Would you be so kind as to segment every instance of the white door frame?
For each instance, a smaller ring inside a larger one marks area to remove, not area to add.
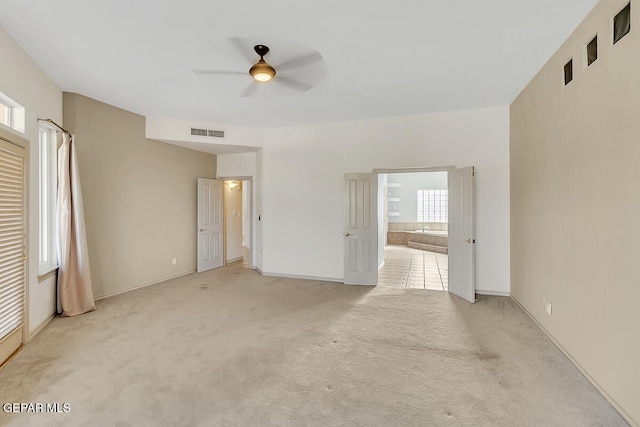
[[[384,174],[410,173],[429,172],[448,172],[448,189],[451,184],[450,181],[451,172],[457,169],[456,166],[441,166],[439,167],[418,167],[396,168],[379,168],[373,169],[373,173],[377,175]],[[452,263],[448,255],[448,263],[451,267]],[[377,221],[377,214],[376,216],[376,223]],[[379,241],[377,244],[380,245]]]
[[[249,239],[251,243],[250,252],[250,263],[249,265],[250,269],[255,269],[255,246],[254,233],[253,210],[255,193],[253,183],[253,176],[219,176],[217,179],[223,182],[229,180],[249,181],[250,190],[251,192],[249,200]],[[225,222],[223,229],[223,234],[226,242],[226,224]],[[226,243],[225,245],[225,265],[226,263]],[[223,211],[225,211],[224,200],[223,196]],[[224,219],[226,221],[226,214]]]

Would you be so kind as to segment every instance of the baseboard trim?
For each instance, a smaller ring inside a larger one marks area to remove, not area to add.
[[[619,413],[632,427],[640,427],[640,422],[632,418],[631,415],[626,412],[603,388],[572,356],[548,330],[542,326],[522,304],[511,294],[511,298],[524,312],[534,323],[551,341],[578,369],[585,377],[598,391]]]
[[[476,290],[476,294],[490,296],[498,296],[507,297],[511,296],[510,292],[494,291],[493,291]]]
[[[29,332],[27,340],[25,344],[32,340],[39,332],[40,332],[55,318],[56,314],[57,313],[52,313],[49,317],[42,321],[34,330]]]
[[[269,272],[264,272],[256,267],[255,270],[259,272],[261,275],[269,277],[278,277],[300,279],[308,280],[325,281],[340,283],[344,283],[344,278],[331,278],[314,276],[298,275],[285,274]],[[476,290],[476,294],[490,296],[495,296],[510,297],[510,292],[490,291]],[[367,284],[363,286],[377,286],[375,285]]]
[[[100,296],[94,297],[94,300],[97,301],[125,293],[157,284],[173,279],[185,276],[190,274],[197,273],[193,269],[192,271],[181,273],[177,275],[165,278],[145,284],[122,290],[106,294]]]
[[[229,259],[225,261],[225,265],[231,263],[243,260],[244,259],[243,256],[241,256],[233,259]]]
[[[255,270],[259,271],[263,276],[272,277],[276,277],[297,279],[310,280],[330,282],[342,283],[345,281],[341,278],[331,278],[314,276],[296,275],[277,273],[267,272],[263,272],[257,269]]]

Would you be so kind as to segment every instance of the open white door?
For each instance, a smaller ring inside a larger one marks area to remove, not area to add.
[[[197,257],[197,271],[200,272],[220,267],[224,264],[223,214],[223,205],[222,201],[223,193],[222,181],[212,179],[198,178],[197,219],[198,232]]]
[[[377,178],[375,174],[345,174],[344,207],[344,283],[352,285],[376,285],[378,280],[377,245]]]
[[[448,240],[449,248],[448,258],[449,262],[449,270],[448,291],[465,299],[470,302],[475,303],[474,262],[474,249],[475,245],[474,230],[474,167],[465,167],[467,168],[456,169],[450,172],[449,183],[449,236]]]

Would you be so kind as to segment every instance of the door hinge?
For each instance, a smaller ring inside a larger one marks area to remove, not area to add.
[[[475,168],[473,165],[472,170],[472,176],[475,176]]]

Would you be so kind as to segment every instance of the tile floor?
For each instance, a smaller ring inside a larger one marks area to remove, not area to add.
[[[378,286],[436,290],[448,290],[448,256],[445,254],[430,252],[397,245],[387,245],[385,248],[385,263],[379,272],[379,277]]]
[[[385,263],[379,272],[378,286],[388,287],[422,289],[437,290],[448,290],[448,259],[446,254],[430,252],[399,245],[386,245],[385,250]],[[244,259],[230,263],[226,265],[238,268],[249,268],[248,250],[243,247]]]

